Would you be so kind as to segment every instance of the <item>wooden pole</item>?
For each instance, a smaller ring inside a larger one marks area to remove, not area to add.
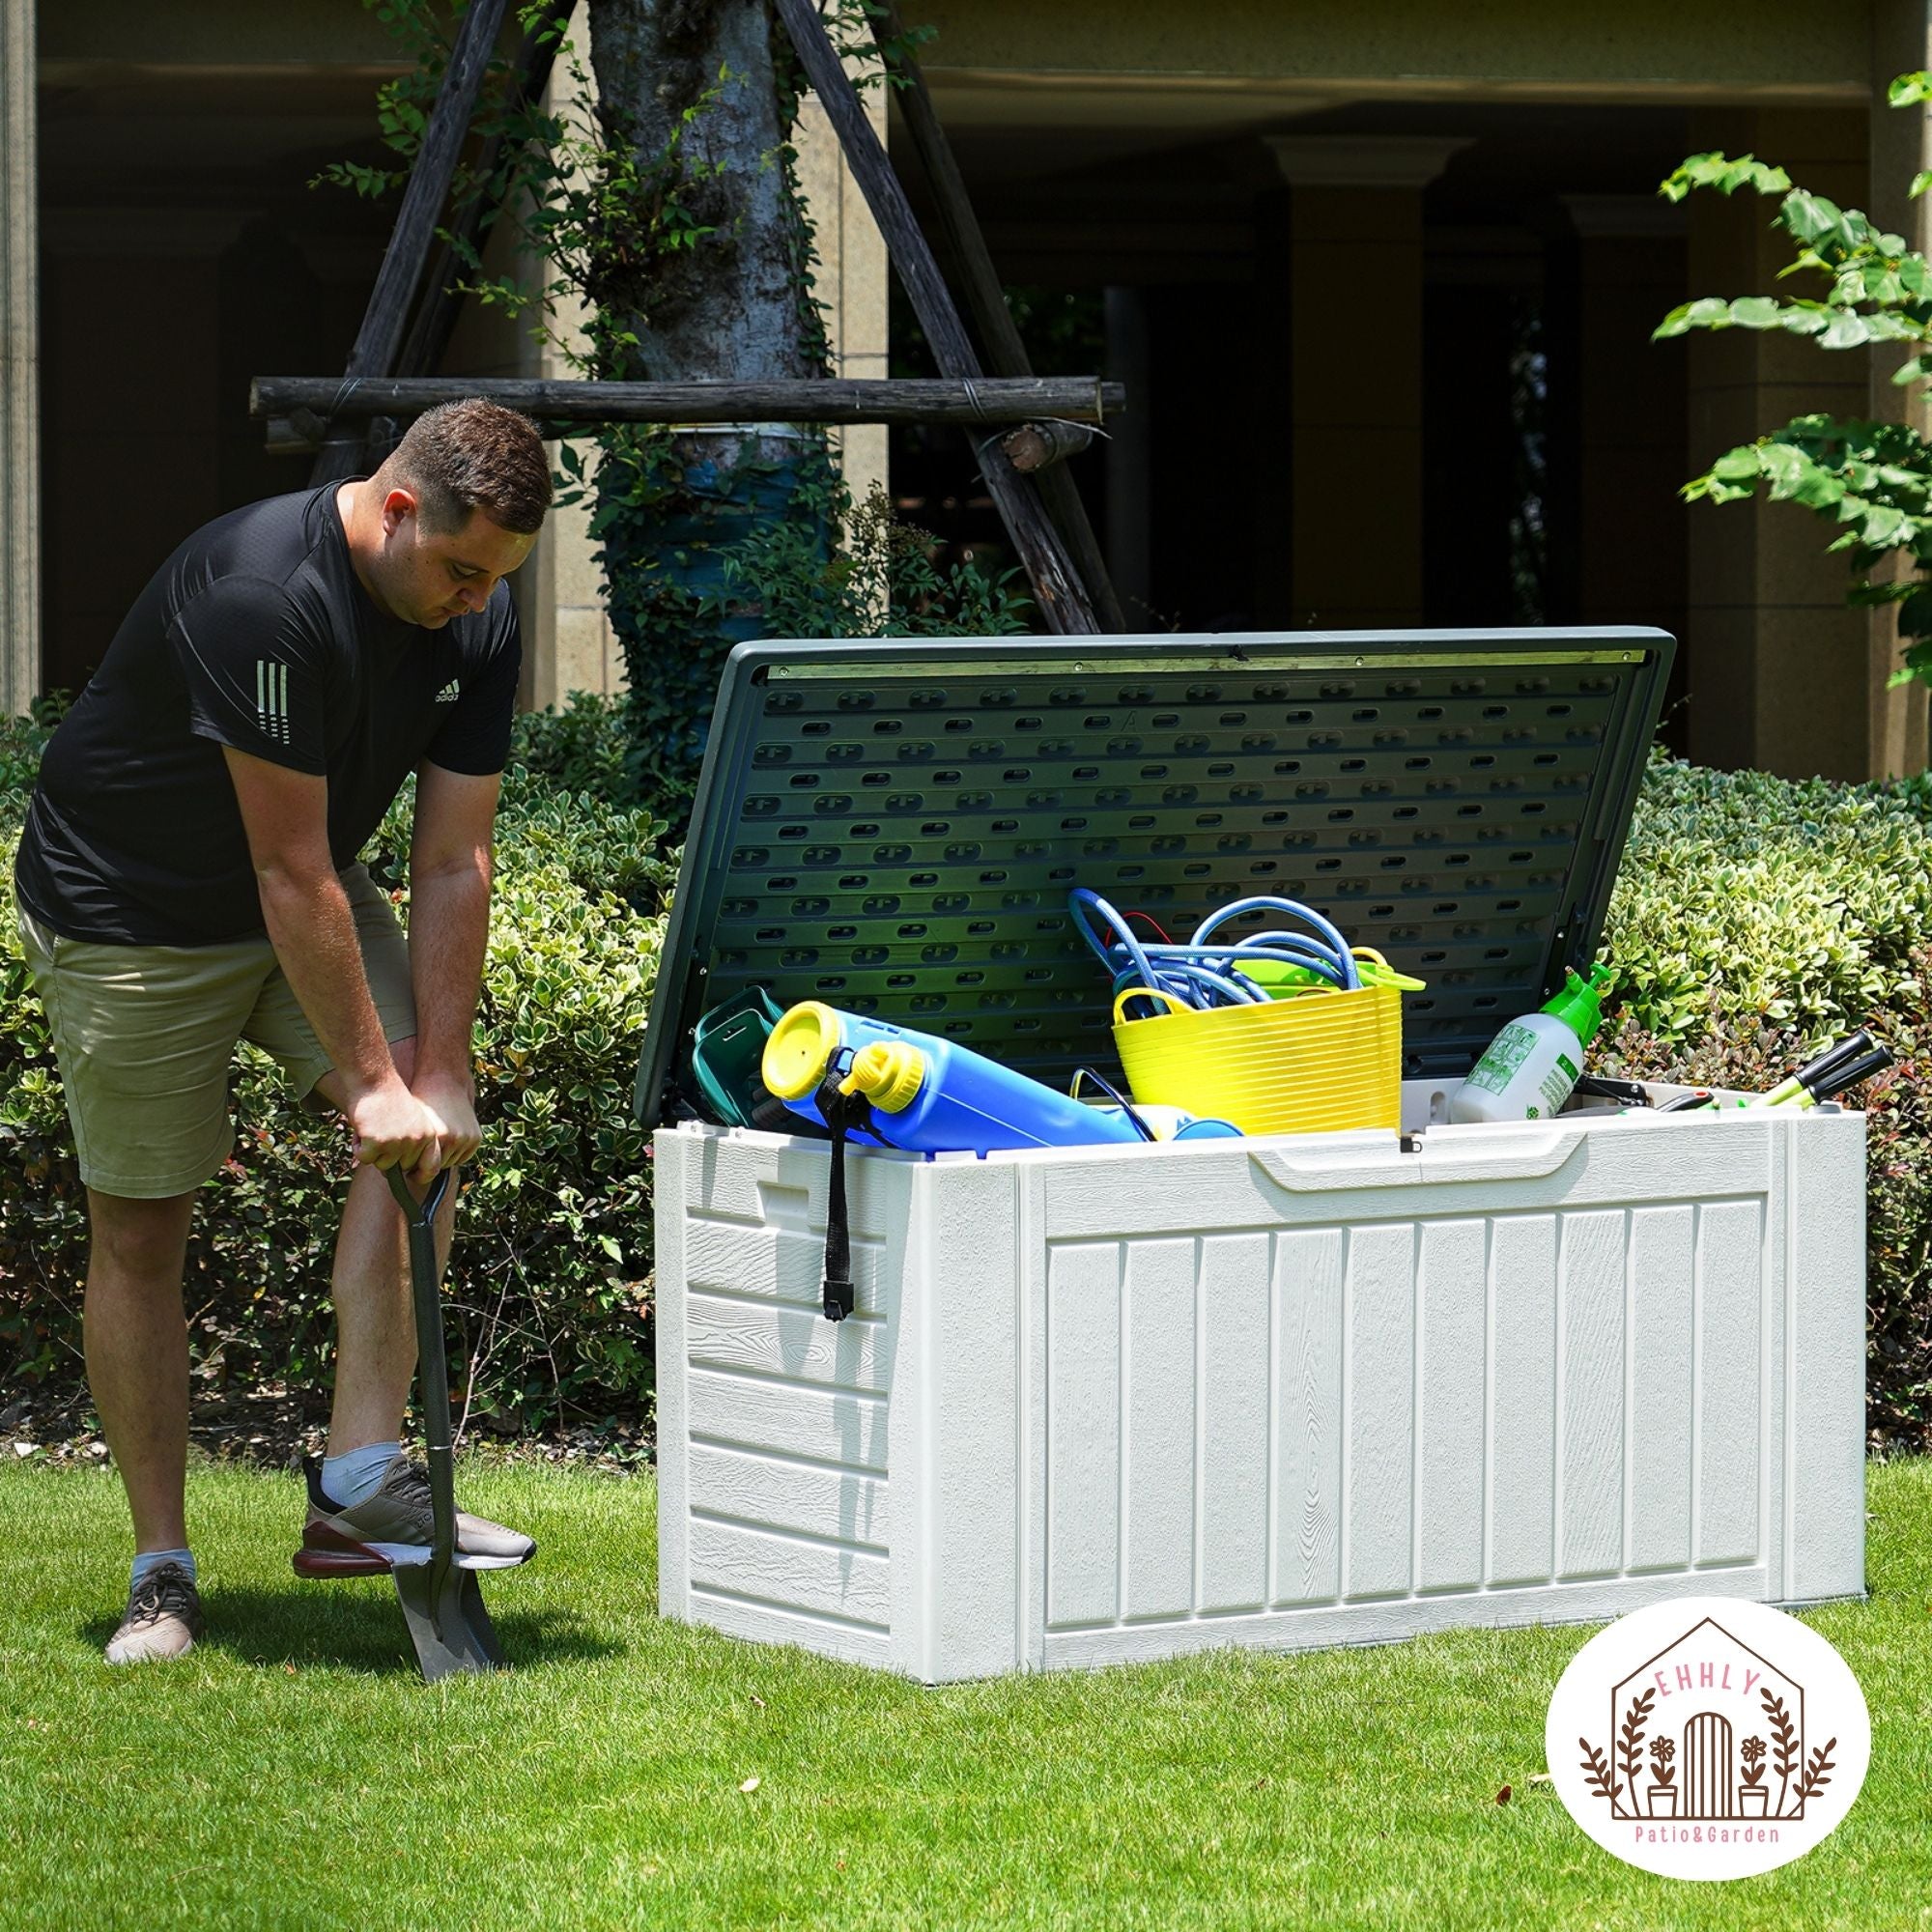
[[[773,0],[775,6],[885,240],[890,256],[945,377],[978,380],[984,373],[891,164],[811,0]],[[1049,626],[1060,634],[1092,635],[1100,629],[1085,586],[1038,496],[992,440],[976,443],[981,470]]]
[[[454,242],[442,242],[420,298],[408,337],[394,364],[396,374],[407,377],[430,375],[438,368],[452,334],[463,298],[450,290],[466,264]],[[516,99],[530,107],[540,106],[575,0],[553,0],[546,13],[525,36],[515,56],[513,84]],[[471,250],[478,246],[491,205],[480,192],[451,226]],[[476,163],[476,178],[487,185],[504,157],[507,136],[499,131],[488,140]]]
[[[885,0],[882,8],[867,11],[871,31],[888,65],[904,82],[894,95],[936,203],[940,223],[958,272],[965,300],[993,375],[1012,379],[1033,373],[966,187],[894,0]],[[1062,457],[1056,454],[1051,464],[1017,466],[1033,471],[1043,501],[1063,534],[1106,630],[1120,634],[1129,629],[1076,484],[1069,472],[1053,467]]]
[[[421,277],[428,251],[505,12],[506,0],[470,0],[410,175],[392,234],[343,380],[388,373],[394,366],[412,298]],[[312,472],[313,484],[338,481],[355,473],[362,443],[361,433],[330,440],[318,455]]]
[[[1037,479],[1091,446],[1096,433],[1093,426],[1057,417],[1027,422],[1008,432],[1001,440],[1001,445],[1014,468],[1022,473],[1035,475]]]
[[[563,379],[405,378],[377,375],[355,379],[260,376],[250,384],[251,416],[295,419],[298,430],[381,416],[412,417],[439,404],[479,396],[549,421],[695,423],[820,422],[948,422],[994,429],[1046,417],[1095,424],[1123,407],[1123,389],[1093,379],[835,380],[663,383],[588,382]]]

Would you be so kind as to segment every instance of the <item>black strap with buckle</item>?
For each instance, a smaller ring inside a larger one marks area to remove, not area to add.
[[[850,1130],[866,1130],[870,1127],[872,1111],[868,1096],[860,1093],[840,1094],[838,1074],[827,1077],[816,1096],[817,1107],[831,1129],[832,1150],[823,1276],[823,1313],[828,1321],[840,1321],[852,1313],[855,1303],[851,1272],[850,1242],[845,1181],[846,1136]]]

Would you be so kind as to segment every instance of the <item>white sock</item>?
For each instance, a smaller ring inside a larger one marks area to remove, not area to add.
[[[172,1561],[185,1569],[191,1582],[196,1579],[196,1565],[192,1553],[185,1548],[138,1552],[133,1558],[130,1573],[130,1595],[156,1567]]]
[[[368,1444],[340,1456],[325,1458],[321,1480],[323,1492],[341,1509],[354,1508],[377,1490],[388,1466],[402,1453],[399,1440]]]

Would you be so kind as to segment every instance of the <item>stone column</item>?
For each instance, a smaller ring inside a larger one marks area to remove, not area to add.
[[[573,691],[609,695],[624,687],[624,666],[606,610],[603,579],[589,526],[593,504],[587,494],[584,501],[553,510],[528,563],[515,580],[525,654],[519,701],[531,710],[559,706]],[[518,330],[523,376],[554,380],[574,380],[582,374],[568,361],[564,348],[581,343],[585,326],[582,304],[552,309],[547,320],[561,343],[536,340],[526,326]],[[559,59],[547,86],[544,106],[549,115],[574,112],[574,86],[566,61]],[[581,0],[571,13],[567,38],[588,72],[588,19]],[[522,270],[529,281],[549,280],[546,265],[526,261]],[[576,444],[588,458],[593,448],[587,439]]]
[[[1866,612],[1845,605],[1848,577],[1843,557],[1826,554],[1833,531],[1797,506],[1759,499],[1719,507],[1698,503],[1689,508],[1689,750],[1695,761],[1729,768],[1757,767],[1792,777],[1866,778],[1875,768],[1872,624]],[[1808,412],[1861,416],[1871,404],[1870,372],[1864,353],[1828,354],[1788,335],[1738,329],[1689,337],[1690,473],[1698,473],[1719,455]],[[1692,118],[1690,148],[1756,156],[1784,165],[1794,181],[1846,206],[1863,206],[1867,186],[1866,128],[1860,113],[1730,110]],[[1690,197],[1689,291],[1695,296],[1773,293],[1793,250],[1787,236],[1767,226],[1764,204],[1701,192]]]
[[[889,374],[888,308],[889,268],[886,247],[817,96],[806,95],[794,137],[808,217],[815,230],[816,296],[823,304],[834,376],[849,380],[884,380]],[[873,488],[888,486],[888,427],[879,424],[849,426],[832,431],[833,445],[839,451],[845,480],[855,505],[863,504]],[[874,86],[861,94],[873,127],[883,141],[886,134],[885,90]]]
[[[0,332],[4,332],[4,368],[0,368],[0,490],[4,490],[5,513],[0,519],[0,713],[21,713],[42,687],[40,613],[40,504],[35,0],[0,0]]]
[[[1574,468],[1574,528],[1563,535],[1572,559],[1563,615],[1582,624],[1642,623],[1681,632],[1684,618],[1684,517],[1672,498],[1686,477],[1683,362],[1651,333],[1682,297],[1687,214],[1660,198],[1573,194],[1563,199],[1572,235],[1552,251],[1560,265],[1562,302],[1574,307],[1572,368],[1550,376],[1552,418],[1562,412],[1565,448],[1552,448],[1552,469],[1560,457]]]
[[[1262,620],[1325,627],[1417,625],[1423,612],[1423,262],[1422,193],[1466,140],[1433,137],[1283,136],[1267,140],[1290,192],[1286,286],[1272,273],[1260,278],[1285,302],[1277,341],[1288,361],[1288,418],[1273,425],[1274,446],[1262,457],[1287,470],[1289,562],[1292,609],[1264,595],[1259,601]]]
[[[1687,629],[1687,544],[1694,511],[1682,504],[1677,494],[1693,468],[1687,455],[1686,363],[1680,344],[1651,340],[1659,321],[1685,298],[1689,215],[1658,196],[1584,195],[1564,196],[1547,245],[1544,315],[1548,360],[1545,525],[1548,567],[1545,615],[1549,623],[1653,625],[1681,640],[1663,703],[1661,734],[1675,752],[1687,750],[1689,723],[1682,700],[1696,677]]]

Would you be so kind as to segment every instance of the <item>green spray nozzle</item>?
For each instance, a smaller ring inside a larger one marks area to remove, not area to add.
[[[1566,987],[1545,1004],[1542,1010],[1561,1020],[1576,1036],[1581,1045],[1588,1046],[1601,1026],[1601,1001],[1614,980],[1612,970],[1607,961],[1599,961],[1592,967],[1587,981],[1573,969],[1566,971]]]

